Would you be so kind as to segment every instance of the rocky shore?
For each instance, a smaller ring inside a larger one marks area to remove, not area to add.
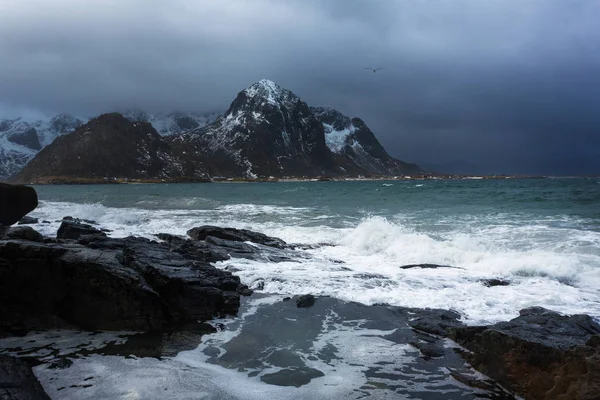
[[[0,337],[6,340],[32,332],[59,329],[91,331],[145,332],[159,337],[183,334],[186,350],[198,347],[202,335],[219,329],[204,323],[217,318],[234,319],[252,291],[230,272],[215,267],[211,263],[236,258],[279,262],[307,256],[300,247],[253,231],[201,225],[188,231],[187,237],[156,233],[156,241],[138,237],[112,238],[110,232],[93,222],[65,216],[55,237],[44,237],[32,227],[38,221],[23,219],[21,225],[0,228]],[[458,313],[451,311],[363,305],[304,295],[289,301],[280,300],[262,311],[255,325],[242,329],[242,336],[249,335],[249,343],[229,343],[226,352],[213,352],[210,360],[220,365],[245,371],[249,358],[255,357],[253,368],[281,363],[281,372],[261,375],[261,381],[268,384],[302,386],[325,375],[319,369],[288,354],[274,361],[273,348],[281,348],[300,326],[316,342],[331,310],[343,321],[364,320],[360,328],[372,326],[389,333],[381,337],[407,346],[419,355],[424,370],[444,369],[455,385],[484,390],[492,398],[512,398],[503,388],[526,399],[600,399],[600,325],[587,315],[566,316],[538,307],[524,309],[516,319],[489,326],[466,326]],[[0,399],[49,399],[31,370],[31,366],[41,362],[35,356],[0,347]],[[28,189],[3,188],[27,198],[12,215],[3,208],[3,223],[11,225],[38,204]],[[155,349],[165,345],[152,342],[141,356],[161,357],[166,355]],[[483,373],[494,381],[475,377],[460,368],[466,360],[467,366]],[[318,360],[331,360],[337,353],[315,355]],[[449,353],[448,339],[461,346]],[[181,349],[181,335],[179,341],[166,347]],[[389,386],[389,390],[404,393],[405,388]],[[311,346],[302,344],[304,351]]]

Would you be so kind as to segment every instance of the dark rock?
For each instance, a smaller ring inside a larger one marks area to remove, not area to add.
[[[45,392],[29,366],[24,362],[17,358],[5,355],[0,355],[0,399],[5,400],[50,400],[50,398]]]
[[[99,229],[96,228],[91,225],[79,222],[79,221],[65,219],[62,222],[57,232],[57,239],[72,239],[76,240],[85,235],[93,235],[106,236],[106,234]]]
[[[460,320],[461,315],[454,311],[437,309],[424,309],[402,308],[391,308],[395,313],[402,316],[407,319],[409,326],[416,330],[442,336],[446,336],[451,328],[461,327],[465,326]]]
[[[222,239],[208,236],[203,244],[209,246],[211,253],[219,252],[218,253],[227,255],[227,258],[241,258],[260,261],[271,262],[296,262],[286,250],[266,246],[258,244],[251,244]],[[301,257],[301,253],[294,253],[295,256]]]
[[[579,399],[590,400],[600,398],[600,341],[596,335],[600,334],[600,326],[587,315],[565,316],[540,307],[532,307],[521,311],[520,316],[510,321],[482,327],[458,327],[450,330],[450,337],[472,352],[469,360],[473,366],[509,389],[528,399]]]
[[[66,216],[64,217],[63,217],[62,221],[58,221],[56,222],[69,221],[79,223],[84,223],[92,225],[98,225],[97,221],[86,219],[75,218],[71,216]]]
[[[38,218],[28,217],[30,216],[25,216],[19,220],[18,223],[20,225],[32,224],[36,224],[39,222]]]
[[[161,233],[157,235],[158,238],[168,243],[171,251],[184,255],[188,259],[209,262],[215,262],[227,260],[231,257],[230,256],[227,251],[217,246],[212,245],[203,241],[195,241],[173,235]]]
[[[398,268],[405,269],[420,268],[427,269],[448,268],[458,269],[462,269],[462,268],[451,266],[445,265],[429,264],[425,263],[427,264],[417,264],[405,265]]]
[[[50,224],[52,222],[45,220],[43,220],[42,223],[46,224]]]
[[[261,381],[265,383],[280,386],[291,386],[300,387],[309,383],[313,379],[324,376],[324,373],[313,368],[305,367],[293,367],[291,368],[286,368],[279,371],[261,376]]]
[[[248,288],[240,283],[239,278],[206,263],[187,259],[182,255],[171,251],[167,245],[140,238],[113,239],[97,234],[80,236],[81,243],[65,240],[61,243],[42,243],[20,240],[0,240],[0,330],[8,331],[65,327],[75,327],[83,329],[122,330],[154,330],[237,313],[241,293],[248,294]]]
[[[18,221],[37,207],[38,203],[38,198],[35,189],[31,187],[20,185],[13,185],[2,183],[0,183],[0,225],[10,226]]]
[[[210,236],[215,238],[238,242],[245,242],[247,241],[281,249],[288,247],[283,240],[265,235],[264,234],[243,229],[227,228],[212,226],[201,226],[188,230],[187,234],[194,240],[204,240]]]
[[[511,284],[511,282],[506,280],[493,278],[491,279],[485,279],[481,280],[482,284],[487,287],[503,286],[507,286]]]
[[[17,227],[12,227],[7,230],[4,235],[4,239],[21,239],[29,241],[39,242],[43,242],[44,240],[43,236],[32,228],[28,226],[15,226]]]
[[[296,301],[296,306],[299,308],[308,308],[314,305],[316,300],[316,299],[313,295],[309,294],[305,295],[303,295],[297,298]]]
[[[14,143],[22,145],[29,148],[33,150],[40,150],[41,147],[36,129],[32,127],[32,128],[28,129],[23,132],[18,133],[14,134],[8,136],[8,140]]]
[[[410,344],[417,348],[421,353],[425,359],[436,358],[443,357],[445,353],[443,346],[440,342],[442,341],[437,341],[432,343],[426,342],[411,342]]]

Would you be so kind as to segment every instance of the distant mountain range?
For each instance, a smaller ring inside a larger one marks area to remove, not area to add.
[[[27,120],[20,118],[0,120],[0,180],[16,175],[16,180],[27,182],[78,179],[107,179],[118,178],[207,180],[214,176],[244,178],[341,176],[358,175],[373,176],[423,173],[417,165],[396,160],[389,155],[363,121],[358,118],[350,118],[331,108],[310,107],[292,92],[268,80],[261,80],[239,93],[225,113],[199,114],[172,113],[162,116],[155,116],[142,111],[106,114],[90,120],[60,114],[48,120]]]

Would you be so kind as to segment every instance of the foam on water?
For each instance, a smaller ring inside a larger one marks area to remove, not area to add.
[[[495,213],[460,216],[442,215],[434,220],[422,218],[424,214],[412,213],[395,214],[388,217],[368,216],[361,219],[348,215],[339,215],[331,210],[268,204],[219,204],[209,199],[196,198],[194,206],[157,208],[138,205],[134,208],[112,208],[99,204],[81,204],[44,201],[32,215],[52,223],[35,226],[45,235],[54,235],[64,215],[98,221],[101,226],[112,230],[111,236],[120,237],[138,235],[152,238],[159,232],[183,235],[191,227],[208,224],[249,229],[280,237],[290,243],[318,244],[323,243],[333,244],[308,251],[313,257],[286,263],[269,263],[236,259],[216,264],[221,268],[235,266],[244,283],[251,285],[259,281],[264,282],[264,292],[287,294],[321,294],[369,304],[380,303],[405,306],[446,308],[460,311],[467,323],[475,324],[495,322],[515,317],[521,308],[536,305],[567,313],[586,313],[598,318],[600,311],[600,231],[585,229],[587,221],[563,215],[532,217],[525,215]],[[455,266],[460,268],[418,269],[399,269],[402,265],[423,263]],[[488,288],[480,280],[498,277],[510,281],[511,285]],[[194,198],[179,199],[189,205]]]

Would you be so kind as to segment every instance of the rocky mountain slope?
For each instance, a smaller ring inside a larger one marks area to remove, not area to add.
[[[0,119],[0,180],[5,179],[17,173],[36,155],[38,151],[50,144],[58,137],[72,132],[90,120],[86,118],[74,117],[64,113],[48,118],[25,118],[21,117]],[[165,136],[179,134],[188,130],[198,128],[214,122],[220,114],[216,113],[207,114],[174,112],[163,115],[154,115],[140,110],[128,110],[122,114],[132,122],[149,122],[161,136]]]
[[[131,122],[120,114],[105,114],[91,120],[71,133],[59,137],[35,156],[15,178],[22,182],[41,182],[84,179],[106,179],[110,180],[118,178],[155,179],[180,178],[200,180],[208,178],[198,162],[192,163],[177,155],[168,144],[148,122]]]
[[[350,118],[331,108],[321,107],[310,107],[315,117],[324,125],[326,143],[343,170],[349,173],[362,173],[383,175],[413,174],[422,172],[416,164],[407,163],[393,158],[389,155],[366,124],[359,118]]]
[[[215,113],[206,115],[173,113],[157,117],[142,111],[129,111],[123,114],[106,114],[82,126],[83,120],[62,114],[46,124],[28,124],[24,121],[13,120],[1,122],[0,131],[0,180],[14,174],[40,150],[44,148],[18,176],[17,180],[27,182],[52,177],[96,179],[112,178],[169,179],[187,178],[196,179],[212,176],[248,178],[285,177],[418,175],[424,173],[417,165],[399,161],[388,154],[373,133],[361,119],[348,117],[331,108],[310,107],[295,94],[268,80],[262,80],[239,92],[223,116]],[[51,150],[46,150],[51,137],[55,137]],[[76,129],[77,135],[65,135],[68,131]],[[100,138],[90,138],[99,132]],[[98,124],[99,118],[107,124]]]
[[[363,121],[357,118],[352,119],[331,108],[311,108],[294,93],[268,80],[262,80],[240,92],[225,114],[210,125],[170,138],[175,148],[192,150],[205,160],[210,172],[214,175],[255,177],[266,176],[373,175],[390,175],[423,173],[417,165],[399,161],[389,155]]]
[[[210,169],[213,174],[229,176],[244,176],[250,178],[260,176],[313,176],[331,173],[333,169],[333,158],[325,142],[323,126],[315,117],[306,103],[300,100],[296,95],[268,80],[261,80],[239,93],[225,114],[213,124],[172,138],[173,145],[181,149],[190,149],[210,161]]]

